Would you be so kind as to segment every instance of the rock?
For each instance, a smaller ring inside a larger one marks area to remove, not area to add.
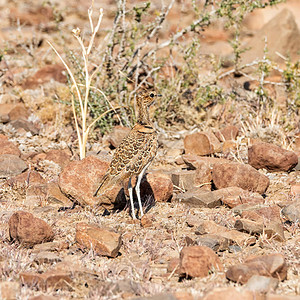
[[[47,252],[51,251],[55,252],[59,252],[65,249],[67,249],[69,248],[69,244],[66,242],[62,242],[54,241],[52,242],[48,242],[40,244],[38,244],[34,245],[33,249],[33,253]]]
[[[40,295],[28,298],[28,300],[59,300],[57,297],[45,295],[44,294],[40,294]]]
[[[270,291],[275,291],[278,286],[279,282],[280,281],[276,278],[269,277],[257,275],[253,275],[247,282],[245,286],[246,289],[254,292],[263,293],[265,294]]]
[[[9,234],[11,239],[17,241],[26,246],[31,246],[45,242],[52,241],[54,237],[53,229],[44,221],[40,219],[35,217],[30,213],[22,211],[18,211],[11,216],[8,223],[9,225]]]
[[[27,120],[30,115],[30,114],[29,110],[25,107],[23,103],[19,103],[15,105],[14,105],[10,111],[8,112],[9,120],[10,122],[20,120],[28,121]]]
[[[295,198],[300,198],[300,184],[293,184],[292,186],[291,184],[291,188],[290,191],[291,195],[297,197]]]
[[[221,198],[217,196],[214,192],[208,191],[204,191],[195,189],[195,190],[179,194],[176,197],[179,201],[192,207],[202,207],[213,208],[219,206],[221,206]]]
[[[267,206],[267,205],[263,206],[259,205],[251,206],[247,208],[242,208],[240,209],[238,208],[233,211],[238,214],[243,218],[248,219],[253,221],[262,222],[271,221],[279,223],[281,222],[281,218],[280,213],[281,210],[279,206],[275,205],[271,205]]]
[[[288,9],[284,9],[279,13],[260,29],[248,43],[244,46],[244,50],[249,48],[251,49],[246,51],[241,54],[241,65],[246,64],[258,59],[262,59],[264,55],[265,43],[265,37],[267,38],[268,58],[275,62],[282,62],[282,58],[275,53],[279,53],[286,57],[290,57],[293,61],[299,59],[300,43],[300,33],[292,13]]]
[[[0,282],[0,296],[1,300],[12,300],[19,299],[20,288],[20,284],[16,282],[12,281],[4,281]]]
[[[219,131],[218,130],[215,134],[216,136],[219,140],[221,142],[232,140],[234,140],[236,139],[239,132],[239,130],[236,126],[232,125],[229,125],[227,126]]]
[[[16,22],[24,27],[25,26],[36,26],[39,30],[43,29],[45,31],[49,31],[51,28],[48,23],[52,20],[54,22],[57,17],[55,14],[54,9],[50,7],[42,6],[43,5],[36,7],[31,7],[25,10],[20,10],[19,11],[17,7],[11,7],[9,18],[11,23],[14,24],[14,22]]]
[[[248,148],[248,163],[256,169],[260,169],[264,168],[270,171],[276,172],[277,171],[289,171],[293,169],[298,163],[298,157],[294,152],[283,149],[275,145],[267,143],[258,143]]]
[[[235,186],[247,190],[260,193],[261,194],[265,193],[268,187],[270,182],[268,177],[264,175],[259,173],[259,172],[249,165],[237,163],[227,163],[225,164],[215,165],[212,172],[213,183],[214,183],[217,189]]]
[[[69,150],[67,149],[52,149],[48,151],[47,150],[44,160],[47,160],[52,161],[58,164],[62,169],[70,162],[71,154]]]
[[[144,200],[150,197],[154,197],[155,201],[160,202],[166,202],[170,200],[172,198],[173,194],[173,184],[170,178],[167,174],[156,172],[154,173],[147,173],[144,177],[141,182],[140,188],[141,192],[141,196]],[[127,183],[126,186],[127,188]]]
[[[222,202],[230,208],[232,208],[244,203],[250,204],[262,204],[265,202],[264,198],[260,195],[255,197],[253,196],[246,197],[238,196],[230,196],[223,199]]]
[[[288,220],[292,222],[297,223],[300,221],[300,201],[298,200],[299,201],[295,201],[288,205],[283,208],[281,212],[284,217]]]
[[[28,78],[24,81],[22,85],[23,89],[35,89],[39,87],[43,84],[52,80],[59,81],[57,82],[65,83],[67,82],[67,78],[65,74],[65,67],[61,64],[55,64],[51,65],[47,65],[39,70],[32,76]]]
[[[17,175],[21,173],[28,168],[27,164],[21,159],[18,156],[10,154],[4,154],[0,155],[0,178],[6,178],[8,177]]]
[[[236,230],[231,230],[223,226],[221,226],[212,221],[206,220],[199,220],[195,232],[195,234],[201,235],[210,234],[215,234],[227,239],[231,242],[229,243],[235,243],[240,246],[245,246],[250,245],[255,243],[256,241],[255,237],[253,237],[245,233],[240,232]]]
[[[252,292],[247,290],[240,290],[240,291],[236,288],[232,287],[228,287],[224,288],[216,288],[214,289],[203,297],[202,300],[221,300],[219,299],[226,300],[242,300],[240,299],[247,300],[253,300],[253,296],[254,297]],[[259,300],[261,300],[258,298],[254,298]]]
[[[70,287],[70,283],[72,282],[71,275],[69,272],[54,270],[49,270],[44,273],[24,272],[22,272],[19,274],[22,284],[32,287],[33,286],[37,287],[42,290],[45,291],[50,288],[61,289],[69,289]]]
[[[25,205],[32,207],[39,206],[43,206],[44,203],[54,204],[62,206],[72,206],[72,202],[61,192],[59,187],[57,183],[53,182],[49,182],[51,183],[34,184],[29,186],[26,191],[26,198]]]
[[[265,201],[263,197],[260,194],[256,193],[252,193],[239,187],[228,187],[226,188],[222,188],[213,192],[217,198],[218,197],[221,201],[221,202],[231,208],[235,207],[241,204],[247,203],[251,204],[264,203]]]
[[[36,253],[38,254],[34,257],[34,261],[38,263],[39,264],[46,263],[51,264],[59,262],[62,260],[58,255],[52,252],[40,251],[42,252]]]
[[[46,182],[41,175],[37,172],[33,170],[28,170],[7,180],[7,184],[12,187],[16,189],[20,188],[26,188],[33,185],[38,184],[45,184]]]
[[[192,294],[186,291],[178,291],[174,293],[174,295],[176,299],[177,300],[194,300],[194,298]]]
[[[221,151],[221,145],[219,141],[216,137],[212,132],[198,132],[191,134],[187,135],[184,139],[184,145],[185,153],[189,154],[206,155],[212,154]]]
[[[58,184],[55,182],[50,182],[48,183],[47,184],[47,192],[46,199],[48,203],[55,204],[62,206],[68,207],[72,206],[72,203],[61,191]]]
[[[225,154],[230,153],[232,151],[236,151],[238,146],[238,145],[236,141],[232,141],[228,140],[222,143],[222,153]]]
[[[116,257],[120,249],[122,243],[122,239],[120,234],[104,229],[100,228],[96,226],[83,223],[78,223],[76,226],[76,234],[75,238],[77,243],[84,248],[90,249],[92,248],[95,254],[111,257]]]
[[[180,274],[179,270],[180,264],[180,259],[178,258],[171,258],[168,263],[167,270],[168,273],[173,273],[174,275],[174,273],[179,275]]]
[[[5,154],[9,154],[19,156],[21,155],[21,151],[19,149],[13,142],[9,141],[7,137],[1,134],[0,135],[0,155]]]
[[[153,224],[156,220],[154,215],[149,214],[145,214],[141,219],[141,226],[144,228],[148,228],[153,226]]]
[[[115,126],[110,134],[109,133],[108,142],[115,148],[117,148],[121,142],[129,133],[131,129],[132,128],[120,126],[118,125],[119,126]]]
[[[185,154],[181,156],[183,157],[182,158],[188,167],[188,168],[192,170],[196,170],[204,166],[205,164],[211,171],[215,165],[231,162],[229,160],[221,158],[209,157],[202,157],[198,155],[192,154]]]
[[[210,272],[215,271],[223,271],[223,267],[220,260],[213,250],[207,247],[203,246],[189,246],[183,248],[180,253],[180,273],[186,276],[195,277],[204,277],[208,276]]]
[[[59,179],[59,185],[61,190],[67,197],[83,206],[89,205],[91,206],[98,205],[102,205],[108,208],[115,206],[120,203],[125,202],[125,197],[121,185],[117,184],[103,194],[99,197],[95,197],[93,196],[101,179],[105,173],[109,166],[109,162],[100,159],[94,156],[90,156],[80,161],[71,161],[64,169],[61,173]]]
[[[179,300],[172,295],[173,294],[168,294],[164,293],[163,294],[153,295],[155,296],[143,297],[136,297],[132,299],[136,300]]]
[[[21,129],[27,131],[25,132],[29,132],[33,135],[35,135],[39,134],[39,130],[33,123],[26,120],[21,119],[17,119],[19,120],[12,121],[9,123],[14,129],[19,130]]]
[[[14,108],[16,104],[10,103],[0,103],[0,123],[6,123],[10,121],[9,115],[8,115],[10,111]],[[3,136],[5,135],[0,135]]]
[[[43,206],[44,202],[45,204],[47,200],[48,189],[47,184],[36,184],[28,187],[26,191],[26,196],[25,205],[31,207]]]
[[[181,190],[187,191],[191,189],[195,188],[195,178],[196,172],[193,170],[177,170],[171,174],[171,179],[174,186],[179,188]]]
[[[250,234],[254,234],[259,235],[264,234],[266,235],[268,239],[273,239],[281,242],[285,241],[284,232],[282,225],[283,224],[273,222],[269,222],[265,224],[245,219],[240,219],[235,222],[235,223],[234,227],[238,230],[244,232],[246,232]]]
[[[232,266],[227,270],[226,275],[227,279],[244,284],[254,275],[258,275],[277,278],[282,281],[286,279],[287,275],[287,265],[283,256],[283,255],[277,253],[275,254],[265,255],[252,258],[246,259],[244,263]]]
[[[225,238],[222,236],[215,234],[205,234],[201,236],[196,238],[196,239],[188,241],[186,240],[188,246],[192,245],[205,246],[210,248],[215,252],[228,250],[230,243],[229,239]]]

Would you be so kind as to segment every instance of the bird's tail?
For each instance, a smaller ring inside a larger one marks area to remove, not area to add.
[[[96,197],[99,192],[101,193],[104,189],[111,185],[113,186],[114,182],[113,178],[111,178],[110,174],[106,173],[102,179],[96,191],[93,196]]]

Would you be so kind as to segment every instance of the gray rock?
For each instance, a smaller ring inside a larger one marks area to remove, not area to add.
[[[285,216],[289,221],[294,222],[299,222],[300,218],[300,200],[296,201],[294,201],[294,202],[284,207],[281,212],[283,216]]]
[[[280,281],[276,278],[269,277],[258,275],[253,275],[248,281],[245,286],[245,288],[254,292],[265,293],[269,292],[270,291],[275,291],[278,286],[279,282]]]
[[[216,196],[213,192],[209,191],[203,191],[199,190],[201,191],[191,191],[184,193],[178,194],[176,199],[183,203],[187,204],[194,207],[202,207],[213,208],[219,206],[221,206],[221,197]]]
[[[0,155],[0,178],[6,178],[12,176],[18,175],[24,171],[28,168],[27,164],[21,159],[18,156],[10,154],[4,154]]]

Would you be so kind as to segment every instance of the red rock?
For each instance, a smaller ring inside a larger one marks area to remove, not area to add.
[[[180,267],[180,259],[176,257],[172,258],[171,258],[168,263],[167,270],[168,273],[173,273],[174,275],[174,273],[179,275],[180,273],[179,269]]]
[[[45,179],[37,172],[33,170],[28,170],[7,180],[7,184],[14,188],[18,189],[19,188],[25,188],[35,184],[42,184],[46,183]]]
[[[14,155],[19,156],[21,155],[21,151],[19,149],[13,142],[9,141],[7,137],[1,134],[0,135],[0,155],[3,154],[10,154]]]
[[[28,300],[59,300],[59,298],[52,296],[42,294],[40,295],[28,298]]]
[[[244,195],[236,196],[232,196],[224,197],[222,200],[222,202],[226,205],[231,208],[235,207],[241,204],[247,203],[248,204],[262,204],[265,202],[264,198],[260,195],[259,194],[255,196],[242,196]]]
[[[39,87],[43,84],[50,81],[50,80],[54,80],[62,83],[66,83],[67,82],[67,78],[65,74],[64,75],[65,69],[64,65],[59,64],[56,64],[52,65],[47,65],[36,72],[33,76],[26,79],[22,85],[23,89],[35,89]]]
[[[248,161],[250,165],[257,169],[265,168],[270,171],[289,171],[293,169],[298,163],[298,157],[294,152],[283,149],[275,145],[267,143],[258,143],[260,144],[255,144],[248,149]]]
[[[220,260],[213,250],[207,247],[203,246],[189,246],[185,247],[181,250],[180,257],[180,273],[186,276],[195,277],[204,277],[208,276],[210,272],[215,271],[223,271],[223,267]]]
[[[10,11],[9,18],[11,22],[17,22],[23,26],[37,26],[45,28],[48,22],[52,20],[54,21],[55,17],[53,10],[51,7],[41,6],[37,7],[31,7],[26,11],[20,11],[15,7],[10,9]]]
[[[250,220],[262,222],[269,221],[275,221],[279,223],[281,219],[280,213],[281,209],[279,206],[275,205],[271,205],[269,206],[262,206],[264,207],[259,206],[257,207],[255,206],[245,210],[242,210],[240,214],[242,218],[250,219]]]
[[[122,239],[120,234],[104,229],[100,228],[96,226],[83,223],[78,223],[76,226],[76,233],[75,237],[76,241],[80,246],[84,248],[90,249],[92,248],[95,254],[112,257],[116,257],[119,251],[122,244]]]
[[[22,211],[18,211],[11,216],[8,223],[9,225],[9,235],[12,240],[16,240],[26,246],[31,246],[45,242],[52,241],[54,237],[53,229],[44,221],[40,219],[35,217],[30,213]]]
[[[14,105],[14,107],[10,110],[8,114],[9,118],[10,121],[23,120],[27,120],[30,114],[30,112],[25,107],[23,103],[19,103],[19,104]]]
[[[293,186],[292,184],[290,191],[291,195],[296,196],[294,197],[299,197],[300,195],[300,184],[294,184]]]
[[[219,141],[216,137],[212,132],[197,132],[199,133],[194,133],[186,136],[184,139],[184,145],[185,153],[189,154],[206,155],[212,154],[221,151],[221,145]]]
[[[188,292],[184,291],[178,291],[174,293],[175,299],[178,300],[194,300],[194,298],[192,294]]]
[[[236,244],[242,247],[245,246],[253,244],[256,242],[256,238],[246,233],[240,232],[236,230],[231,230],[223,226],[219,225],[212,221],[206,220],[198,220],[197,223],[197,227],[195,231],[196,235],[214,234],[218,235],[231,241],[231,242]],[[196,226],[196,224],[193,225]]]
[[[0,178],[6,178],[12,176],[18,175],[24,171],[28,168],[27,164],[20,158],[18,156],[10,154],[4,154],[0,155]]]
[[[102,177],[105,173],[109,166],[109,162],[100,159],[94,156],[90,156],[80,161],[71,161],[64,169],[61,173],[59,179],[59,185],[62,192],[69,197],[75,200],[84,206],[88,205],[92,206],[97,205],[103,205],[108,208],[110,208],[125,200],[124,195],[121,190],[123,186],[117,184],[107,191],[100,197],[95,197],[93,196]]]
[[[146,214],[141,218],[141,225],[143,228],[147,228],[152,227],[154,222],[156,221],[154,215]]]
[[[119,126],[115,126],[112,131],[109,135],[108,140],[113,147],[115,148],[119,147],[118,146],[121,142],[129,133],[131,129],[127,127]]]
[[[232,125],[229,125],[219,131],[215,133],[216,137],[218,138],[220,142],[222,142],[230,140],[234,140],[236,139],[239,132],[239,130],[236,126]]]
[[[233,141],[227,140],[229,141],[224,141],[222,144],[222,153],[226,154],[231,152],[232,151],[236,151],[237,149],[237,143],[234,141]]]
[[[189,169],[193,170],[197,169],[203,165],[203,164],[207,164],[210,169],[213,169],[214,166],[217,165],[230,162],[229,160],[221,158],[209,157],[202,157],[198,155],[192,154],[185,154],[181,156],[183,157],[182,158],[188,167]]]
[[[154,173],[147,173],[145,177],[142,179],[140,187],[141,195],[142,198],[147,199],[147,197],[154,197],[155,201],[160,202],[166,202],[170,200],[172,198],[173,194],[173,185],[171,180],[169,176],[163,173],[156,172]],[[126,186],[127,188],[127,183]]]
[[[224,288],[225,287],[221,288],[216,288],[211,291],[205,295],[202,299],[203,300],[221,300],[219,299],[226,300],[242,300],[240,299],[247,300],[253,300],[253,292],[246,290],[242,290],[240,291],[236,288],[232,287],[228,287]],[[254,297],[256,298],[254,299],[261,300],[263,300],[262,299]]]
[[[215,165],[213,169],[212,174],[213,181],[217,189],[235,186],[247,190],[260,193],[261,194],[265,193],[270,183],[268,177],[260,173],[249,165],[237,163],[229,163],[225,164]]]
[[[47,160],[52,161],[56,163],[62,167],[60,168],[63,168],[70,162],[71,154],[69,150],[67,149],[53,149],[48,151],[47,151],[44,159]]]
[[[226,277],[230,280],[235,282],[239,282],[244,284],[254,275],[259,275],[277,278],[282,281],[286,279],[287,275],[287,265],[282,254],[275,254],[265,255],[246,259],[244,263],[235,265],[230,267],[229,268],[226,273]]]
[[[20,275],[20,279],[24,285],[30,286],[31,287],[36,286],[40,289],[44,291],[48,291],[46,290],[50,288],[61,289],[69,289],[70,287],[70,283],[72,282],[71,275],[69,272],[53,270],[49,270],[44,273],[25,272],[21,272]]]

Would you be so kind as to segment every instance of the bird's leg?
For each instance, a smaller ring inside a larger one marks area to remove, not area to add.
[[[140,211],[140,217],[143,217],[144,214],[143,211],[141,199],[140,192],[140,184],[146,170],[149,164],[146,165],[146,166],[141,172],[138,176],[137,181],[135,188],[138,200],[139,207]]]
[[[131,182],[131,178],[129,178],[128,187],[129,194],[131,207],[132,211],[132,218],[135,219],[136,219],[136,217],[134,208],[133,195],[133,188]]]

